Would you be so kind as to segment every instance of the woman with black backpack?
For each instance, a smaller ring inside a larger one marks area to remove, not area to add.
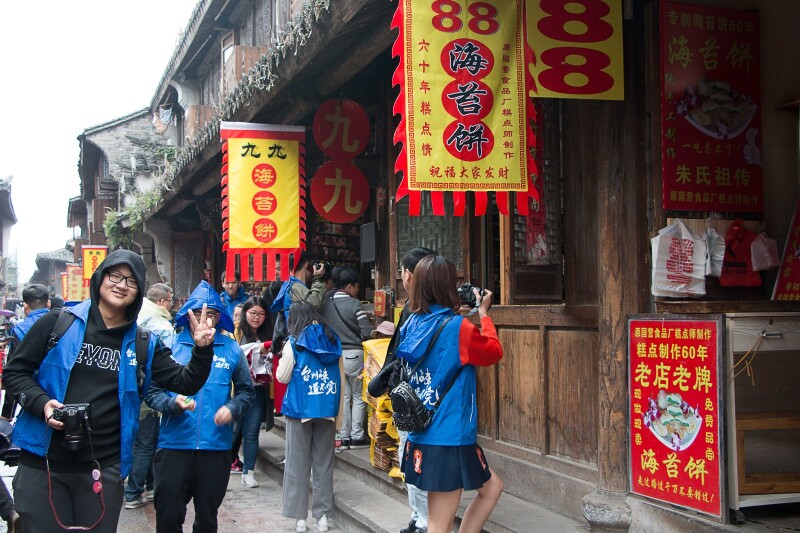
[[[503,489],[503,482],[489,467],[482,449],[477,444],[476,366],[489,366],[498,362],[503,354],[493,322],[487,313],[491,305],[492,291],[485,290],[482,295],[475,289],[481,326],[477,327],[457,313],[461,303],[456,289],[457,281],[455,265],[441,256],[428,256],[419,261],[415,269],[409,304],[411,315],[401,329],[396,355],[401,359],[407,372],[414,371],[408,377],[408,383],[425,406],[432,411],[432,420],[423,430],[410,432],[403,454],[402,468],[406,482],[428,492],[428,533],[450,532],[463,490],[476,490],[478,494],[467,507],[461,522],[460,533],[479,533],[495,506]]]

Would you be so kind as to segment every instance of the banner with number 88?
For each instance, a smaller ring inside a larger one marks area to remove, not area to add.
[[[624,100],[623,54],[621,10],[621,0],[526,0],[526,41],[533,53],[528,65],[536,85],[529,88],[529,97],[542,97],[615,100]]]

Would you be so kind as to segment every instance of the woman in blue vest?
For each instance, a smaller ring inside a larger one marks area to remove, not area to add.
[[[339,360],[342,352],[340,340],[327,325],[318,310],[308,302],[297,302],[291,306],[288,323],[289,341],[285,343],[276,376],[279,381],[288,385],[283,402],[282,412],[286,418],[286,442],[282,515],[296,519],[296,532],[307,531],[309,476],[313,472],[313,493],[312,512],[318,531],[328,531],[333,508],[333,484],[335,421],[339,408],[340,386]]]
[[[475,288],[480,320],[480,328],[456,313],[461,304],[458,296],[456,270],[454,264],[440,256],[427,256],[420,260],[415,269],[409,304],[412,313],[401,329],[397,351],[409,370],[422,361],[408,382],[429,410],[442,398],[430,425],[422,431],[409,433],[402,457],[402,467],[406,482],[428,492],[428,533],[447,533],[451,531],[463,490],[477,490],[477,495],[466,508],[459,531],[463,533],[479,533],[495,506],[503,489],[503,482],[489,467],[485,455],[477,442],[476,366],[489,366],[498,362],[503,354],[493,322],[487,313],[491,305],[492,293],[487,290],[482,297]],[[441,326],[438,338],[432,339]]]

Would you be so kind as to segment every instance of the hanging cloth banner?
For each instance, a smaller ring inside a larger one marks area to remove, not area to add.
[[[393,140],[404,144],[394,169],[403,175],[397,191],[397,200],[409,196],[409,215],[420,215],[421,191],[430,191],[434,215],[445,216],[444,191],[452,191],[454,215],[464,215],[467,190],[475,194],[475,216],[486,214],[487,191],[494,191],[501,214],[509,214],[508,192],[516,191],[518,213],[528,215],[528,196],[538,199],[538,194],[531,181],[531,174],[537,174],[530,150],[536,145],[531,125],[535,111],[525,89],[533,80],[526,66],[523,27],[523,0],[487,0],[480,2],[465,0],[406,0],[399,3],[391,26],[400,30],[391,54],[401,59],[393,77],[393,85],[400,85],[400,94],[392,111],[402,116]]]
[[[85,245],[81,247],[83,263],[83,277],[85,286],[89,287],[89,282],[92,276],[99,265],[106,258],[108,246],[102,245]]]
[[[236,257],[239,257],[241,281],[250,281],[249,263],[252,257],[253,270],[252,281],[258,281],[288,278],[289,254],[298,254],[305,249],[306,236],[304,150],[305,129],[301,126],[270,125],[228,122],[222,122],[220,129],[223,142],[222,189],[223,247],[226,254],[226,274],[231,281],[236,269]],[[278,273],[277,257],[283,266]],[[266,261],[266,279],[263,271]]]

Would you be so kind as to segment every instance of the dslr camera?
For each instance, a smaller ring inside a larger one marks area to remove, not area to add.
[[[478,289],[480,295],[482,296],[485,294],[485,290],[481,288],[478,288],[469,283],[464,283],[457,290],[459,298],[463,305],[467,305],[471,307],[475,307],[478,305],[476,297],[473,289]]]
[[[84,403],[80,404],[65,404],[63,408],[55,408],[52,415],[54,419],[64,424],[64,437],[63,444],[66,449],[72,451],[77,451],[82,447],[86,434],[88,426],[89,412],[88,414],[89,404]]]

